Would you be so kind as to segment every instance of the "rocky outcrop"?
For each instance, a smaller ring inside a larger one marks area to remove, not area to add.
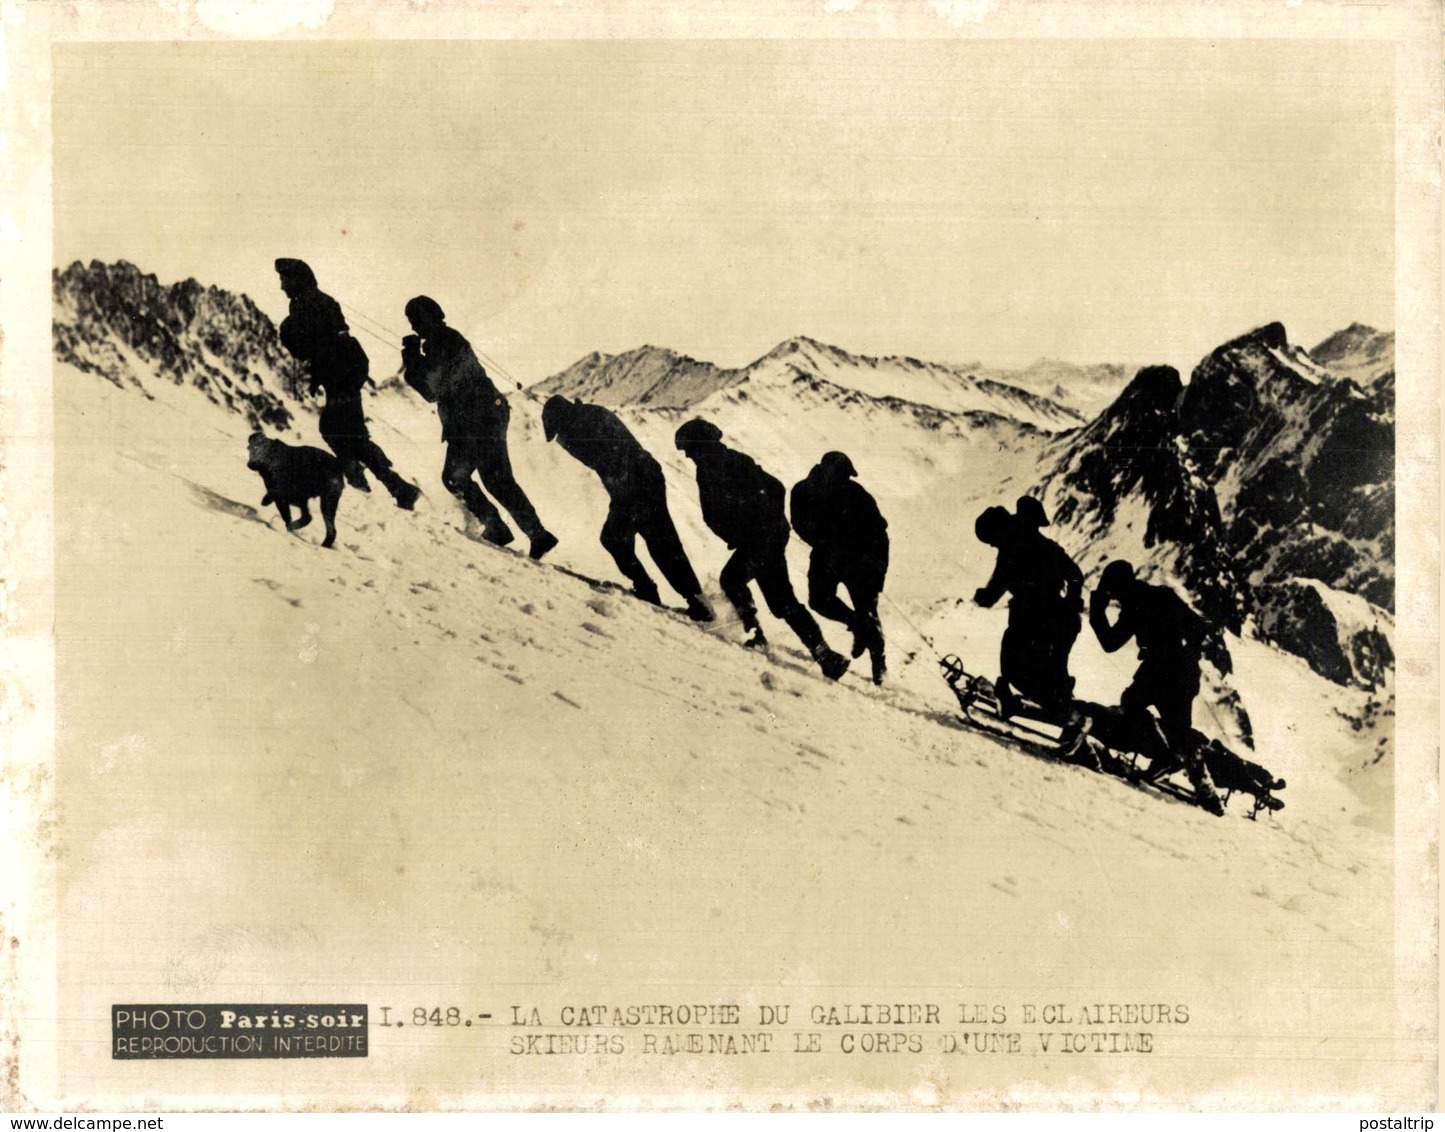
[[[1393,531],[1393,370],[1378,373],[1367,390],[1288,344],[1282,327],[1277,323],[1220,347],[1198,366],[1179,406],[1180,432],[1202,475],[1214,488],[1226,525],[1229,551],[1253,587],[1266,587],[1308,577],[1347,593],[1359,594],[1387,611],[1394,606]]]
[[[1321,343],[1321,358],[1290,344],[1283,326],[1274,322],[1222,345],[1198,364],[1186,386],[1168,366],[1145,369],[1093,423],[1055,445],[1038,490],[1079,554],[1095,569],[1113,555],[1139,560],[1148,572],[1178,579],[1205,614],[1237,633],[1250,625],[1259,636],[1305,659],[1316,671],[1334,681],[1375,688],[1394,664],[1390,643],[1394,597],[1394,383],[1391,336],[1356,325]]]
[[[77,262],[53,274],[53,347],[56,358],[123,388],[130,387],[154,398],[156,382],[195,388],[213,402],[247,417],[253,425],[284,429],[290,425],[294,411],[307,402],[300,394],[304,375],[302,369],[280,346],[275,323],[248,298],[190,280],[167,286],[125,261],[109,265],[94,261],[87,266]]]
[[[1182,392],[1180,374],[1170,366],[1142,368],[1110,408],[1060,446],[1042,484],[1042,498],[1059,526],[1073,529],[1085,545],[1103,544],[1111,548],[1104,557],[1140,558],[1153,564],[1156,573],[1176,575],[1194,596],[1203,614],[1237,632],[1246,614],[1237,569],[1224,548],[1224,526],[1214,492],[1196,472],[1180,437],[1177,408]],[[1142,529],[1127,533],[1118,530],[1123,513],[1142,516]]]
[[[1385,684],[1395,661],[1391,641],[1394,626],[1388,615],[1358,596],[1336,591],[1314,580],[1294,580],[1262,587],[1256,592],[1259,634],[1286,650],[1302,657],[1315,671],[1339,684],[1352,684],[1373,690]]]

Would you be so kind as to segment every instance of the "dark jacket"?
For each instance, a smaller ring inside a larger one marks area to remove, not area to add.
[[[975,596],[980,605],[993,606],[1006,592],[1014,596],[1016,604],[1020,603],[1047,614],[1079,610],[1083,579],[1082,572],[1063,548],[1034,529],[1015,524],[1015,532],[1000,546],[995,569],[988,583]]]
[[[567,410],[563,426],[558,429],[554,438],[561,447],[580,462],[596,472],[611,495],[622,495],[655,488],[663,484],[661,465],[647,452],[617,415],[603,406],[576,402]]]
[[[888,547],[887,524],[871,494],[853,479],[819,474],[816,469],[792,488],[790,509],[793,529],[803,541],[820,550],[840,550],[863,556],[874,554]]]
[[[1107,616],[1109,597],[1101,591],[1095,591],[1090,602],[1090,623],[1102,647],[1108,652],[1118,651],[1132,636],[1137,642],[1141,659],[1173,661],[1198,665],[1208,633],[1208,625],[1184,600],[1167,587],[1135,582],[1119,602],[1120,609],[1117,621],[1111,625]]]
[[[290,299],[288,317],[281,322],[279,333],[282,344],[294,357],[308,366],[312,393],[324,388],[329,400],[358,399],[369,374],[369,361],[359,342],[349,334],[349,328],[338,303],[313,285]]]
[[[418,349],[403,351],[404,379],[427,400],[436,403],[445,440],[490,435],[499,417],[509,416],[509,409],[464,336],[449,325],[425,340]]]
[[[789,532],[784,506],[786,493],[783,484],[743,453],[718,444],[717,449],[696,461],[700,504],[705,522],[730,548],[786,542]]]

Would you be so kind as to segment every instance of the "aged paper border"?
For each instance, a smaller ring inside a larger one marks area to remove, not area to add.
[[[54,855],[56,846],[54,780],[53,518],[50,435],[50,46],[71,41],[267,38],[804,38],[1375,39],[1393,42],[1397,59],[1396,302],[1398,393],[1397,472],[1404,523],[1399,532],[1398,688],[1395,863],[1397,1035],[1438,1046],[1438,996],[1439,480],[1441,7],[1430,0],[1372,4],[1237,0],[1227,2],[1005,3],[998,0],[747,2],[721,6],[607,2],[490,6],[456,2],[196,4],[186,0],[7,4],[0,6],[0,78],[5,118],[0,149],[0,327],[0,500],[3,504],[4,586],[0,593],[3,634],[3,832],[0,895],[0,1108],[47,1109],[58,1094],[56,1066],[65,1053],[56,1042]],[[1242,1099],[1244,1107],[1270,1108],[1270,1096]]]

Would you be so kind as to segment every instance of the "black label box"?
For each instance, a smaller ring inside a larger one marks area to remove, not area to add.
[[[112,1058],[116,1060],[364,1057],[368,1055],[368,1017],[366,1004],[121,1004],[112,1006]]]

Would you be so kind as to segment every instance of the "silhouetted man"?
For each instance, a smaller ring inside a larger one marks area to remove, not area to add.
[[[881,684],[885,672],[884,643],[877,607],[888,565],[889,550],[888,525],[871,494],[854,480],[857,472],[847,454],[835,451],[826,453],[806,477],[791,489],[791,523],[798,536],[813,548],[808,573],[808,602],[813,612],[847,625],[853,634],[852,655],[856,658],[869,651],[874,684]],[[852,608],[838,597],[839,585],[847,586]]]
[[[442,475],[443,483],[483,525],[483,538],[497,545],[508,545],[515,536],[473,478],[475,472],[483,485],[510,514],[530,540],[530,558],[539,559],[557,545],[557,539],[541,523],[532,504],[514,478],[506,441],[511,409],[488,376],[465,337],[447,324],[441,306],[428,296],[416,296],[406,304],[405,313],[415,333],[404,338],[402,354],[405,380],[437,408],[447,449]]]
[[[749,587],[756,580],[770,611],[790,626],[829,679],[837,680],[848,670],[848,660],[828,647],[817,624],[796,597],[789,576],[784,552],[791,532],[784,512],[785,490],[781,482],[760,468],[751,458],[722,444],[722,432],[710,422],[695,418],[682,425],[675,434],[676,447],[695,463],[701,508],[706,525],[734,551],[720,574],[721,585],[751,637],[746,643],[750,647],[766,646]]]
[[[1152,758],[1148,778],[1156,779],[1183,765],[1195,792],[1199,806],[1220,815],[1224,809],[1210,782],[1192,731],[1192,704],[1200,689],[1200,662],[1209,628],[1200,616],[1170,588],[1140,582],[1129,562],[1117,559],[1106,567],[1090,600],[1090,623],[1104,651],[1114,653],[1132,638],[1138,643],[1139,665],[1131,683],[1121,696],[1121,707]],[[1108,610],[1112,602],[1118,605],[1118,618],[1111,623]],[[1158,714],[1157,719],[1147,710],[1152,706]]]
[[[701,586],[682,545],[667,506],[665,481],[660,464],[644,449],[617,415],[604,407],[554,395],[545,403],[542,414],[544,435],[598,475],[611,498],[608,513],[601,532],[601,542],[623,574],[632,582],[635,595],[646,602],[661,604],[657,586],[637,556],[634,543],[640,534],[663,577],[686,600],[688,616],[697,621],[711,621],[714,615],[701,593]]]
[[[412,510],[420,491],[394,471],[391,461],[369,435],[361,397],[369,372],[369,361],[362,346],[353,338],[337,301],[319,290],[313,271],[299,259],[281,258],[274,261],[282,289],[290,301],[288,315],[278,329],[282,345],[309,369],[311,393],[325,390],[326,400],[319,417],[320,434],[344,465],[359,464],[372,471],[389,491],[399,507]],[[356,487],[366,489],[365,478],[353,468],[349,477]]]
[[[991,607],[1006,593],[1010,594],[1009,621],[1001,644],[1000,678],[995,687],[1001,716],[1007,717],[1019,711],[1020,696],[1038,705],[1049,718],[1064,725],[1061,747],[1076,748],[1089,724],[1072,704],[1073,681],[1067,672],[1068,656],[1079,630],[1083,574],[1065,550],[1039,532],[1027,510],[1024,520],[997,506],[986,509],[974,524],[979,540],[998,549],[997,563],[989,582],[973,594],[977,605]]]
[[[1074,682],[1068,671],[1069,656],[1082,628],[1081,574],[1066,553],[1060,558],[1061,548],[1052,540],[1041,534],[1043,528],[1051,525],[1042,503],[1035,497],[1025,495],[1018,498],[1014,509],[1015,531],[1023,554],[1057,562],[1068,587],[1078,586],[1059,609],[1049,611],[1046,603],[1036,611],[1042,615],[1032,618],[1033,609],[1027,608],[1022,612],[1024,637],[1034,633],[1042,634],[1035,661],[1047,687],[1066,688],[1068,697],[1072,697]]]

